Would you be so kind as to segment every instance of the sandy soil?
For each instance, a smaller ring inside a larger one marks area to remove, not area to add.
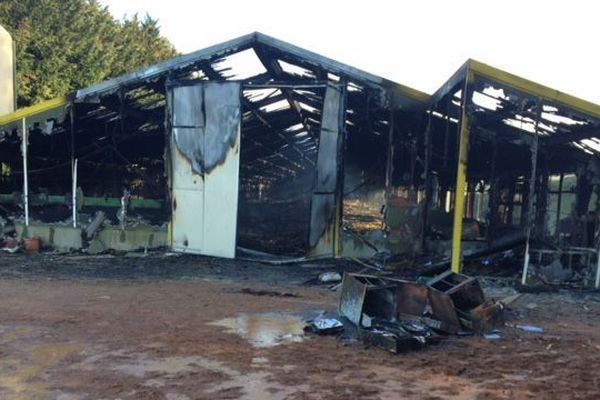
[[[505,327],[498,341],[478,337],[450,337],[441,344],[416,352],[395,355],[359,344],[342,343],[331,337],[303,336],[300,319],[319,311],[336,309],[336,294],[323,287],[301,285],[320,271],[313,266],[266,267],[252,264],[226,263],[202,258],[102,259],[14,255],[0,258],[0,399],[162,399],[175,400],[198,399],[530,399],[597,399],[600,395],[600,295],[589,293],[524,294],[513,304],[508,316],[512,323],[531,324],[544,328],[544,333],[536,334]],[[154,274],[161,262],[169,274]],[[128,275],[118,271],[139,271]],[[77,264],[86,273],[77,273]],[[294,279],[284,279],[288,272]]]

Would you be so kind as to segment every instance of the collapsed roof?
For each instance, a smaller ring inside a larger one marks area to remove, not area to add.
[[[457,125],[460,118],[461,97],[467,80],[470,80],[472,95],[467,101],[467,107],[472,113],[479,140],[493,140],[494,132],[502,134],[504,141],[516,144],[532,144],[533,140],[539,140],[539,146],[548,149],[560,149],[572,155],[600,157],[600,106],[470,59],[431,97],[431,108],[433,116]]]

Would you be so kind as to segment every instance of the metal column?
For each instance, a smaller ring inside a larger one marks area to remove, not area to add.
[[[469,100],[470,88],[473,77],[471,73],[467,71],[467,75],[462,93],[461,108],[461,119],[459,137],[459,149],[455,190],[454,218],[453,223],[452,245],[451,262],[451,270],[456,273],[460,273],[462,265],[461,242],[463,227],[463,218],[465,202],[466,176],[467,170],[469,141],[470,127],[469,114],[467,104]]]
[[[531,145],[531,174],[529,182],[529,193],[527,205],[526,230],[526,244],[525,249],[523,270],[521,284],[525,285],[526,283],[529,265],[530,253],[529,255],[530,247],[531,226],[533,220],[531,214],[532,214],[535,185],[537,177],[537,164],[539,140],[538,133],[538,127],[543,105],[541,99],[538,99],[536,113],[537,113],[533,135],[533,141]]]

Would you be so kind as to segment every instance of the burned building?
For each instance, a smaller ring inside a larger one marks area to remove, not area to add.
[[[383,221],[380,211],[385,192],[392,186],[392,156],[402,161],[411,151],[400,146],[392,153],[393,142],[416,142],[429,96],[425,94],[258,33],[254,33],[74,92],[66,98],[52,100],[1,117],[2,205],[5,216],[13,221],[19,235],[41,237],[44,243],[63,249],[91,248],[125,250],[135,248],[167,246],[180,251],[234,258],[237,248],[290,256],[334,256],[342,254],[343,232],[361,233],[382,231]]]
[[[542,270],[557,262],[566,274],[576,274],[588,285],[599,286],[600,274],[599,241],[598,158],[600,147],[600,106],[574,97],[470,59],[432,97],[428,112],[429,119],[425,133],[425,154],[426,176],[424,202],[424,221],[429,237],[424,241],[435,247],[434,232],[442,230],[439,226],[452,227],[444,239],[451,239],[452,268],[456,271],[460,269],[463,253],[473,253],[522,244],[523,283],[527,282],[531,265],[548,280],[554,279]]]
[[[293,257],[368,257],[384,251],[413,257],[425,253],[447,258],[457,272],[464,257],[515,243],[525,246],[524,264],[542,265],[554,256],[597,272],[599,181],[598,151],[600,107],[471,60],[432,96],[256,32],[125,75],[0,117],[2,177],[0,200],[6,225],[13,224],[19,236],[39,236],[45,244],[63,249],[114,250],[165,247],[178,251],[226,257],[268,254]]]

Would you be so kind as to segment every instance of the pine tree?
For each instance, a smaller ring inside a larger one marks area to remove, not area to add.
[[[172,44],[165,38],[161,36],[158,21],[148,16],[141,20],[137,15],[120,21],[113,18],[106,7],[101,6],[96,0],[10,0],[0,2],[0,24],[10,31],[16,43],[18,106],[22,107],[44,100],[67,94],[72,91],[175,56],[176,52]]]

